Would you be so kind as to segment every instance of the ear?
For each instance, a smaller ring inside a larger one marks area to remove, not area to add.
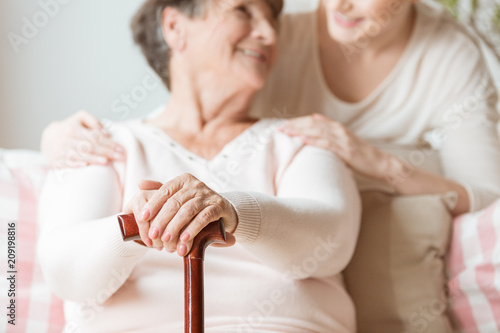
[[[186,43],[186,17],[180,12],[176,8],[168,7],[163,10],[162,15],[162,31],[165,42],[168,44],[171,50],[181,51],[185,49]]]

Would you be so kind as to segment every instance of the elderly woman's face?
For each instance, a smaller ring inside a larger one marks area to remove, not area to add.
[[[277,21],[267,0],[212,0],[207,3],[206,15],[201,18],[190,20],[186,25],[186,47],[181,56],[187,57],[191,68],[198,72],[210,71],[226,79],[252,86],[257,89],[262,87],[277,57],[276,43],[277,35]]]

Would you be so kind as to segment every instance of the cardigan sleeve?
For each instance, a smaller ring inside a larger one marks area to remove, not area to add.
[[[441,99],[442,110],[435,115],[434,124],[438,129],[435,133],[434,137],[441,147],[441,155],[444,174],[449,178],[461,183],[468,191],[470,202],[470,213],[483,209],[500,197],[500,142],[497,127],[499,117],[497,109],[498,98],[496,88],[479,48],[468,38],[461,36],[450,48],[448,58],[441,61],[445,64],[440,70],[441,75],[436,75],[436,79],[441,81],[442,88],[439,95],[435,91],[435,99]]]
[[[120,288],[126,280],[139,260],[145,255],[149,249],[134,242],[123,242],[116,217],[121,209],[122,196],[118,177],[113,167],[91,166],[85,168],[50,171],[40,197],[38,218],[40,226],[40,232],[37,245],[37,253],[44,277],[54,293],[64,300],[82,302],[90,298],[102,303]]]
[[[360,226],[361,208],[360,198],[351,171],[333,153],[310,146],[303,147],[289,164],[279,182],[276,196],[253,192],[229,192],[221,194],[232,203],[237,211],[239,222],[235,235],[237,241],[267,265],[293,279],[302,279],[310,277],[325,277],[340,273],[349,262],[353,254]]]

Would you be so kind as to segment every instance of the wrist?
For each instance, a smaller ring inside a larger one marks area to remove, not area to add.
[[[382,180],[386,182],[396,194],[404,194],[402,190],[404,188],[402,185],[405,181],[407,179],[412,175],[414,168],[406,164],[398,158],[390,154],[385,154],[384,160],[382,166],[383,169],[380,180]]]
[[[238,223],[238,217],[236,211],[234,207],[230,202],[226,200],[226,205],[228,213],[227,217],[223,218],[224,226],[226,232],[233,234],[236,230]]]

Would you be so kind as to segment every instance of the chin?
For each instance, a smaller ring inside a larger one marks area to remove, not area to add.
[[[341,27],[329,25],[328,30],[330,37],[337,42],[341,44],[352,44],[358,41],[363,34],[359,29],[346,29]]]
[[[263,75],[259,73],[253,73],[245,76],[245,80],[248,84],[250,86],[256,90],[259,90],[263,88],[266,82],[267,76],[267,74]]]

